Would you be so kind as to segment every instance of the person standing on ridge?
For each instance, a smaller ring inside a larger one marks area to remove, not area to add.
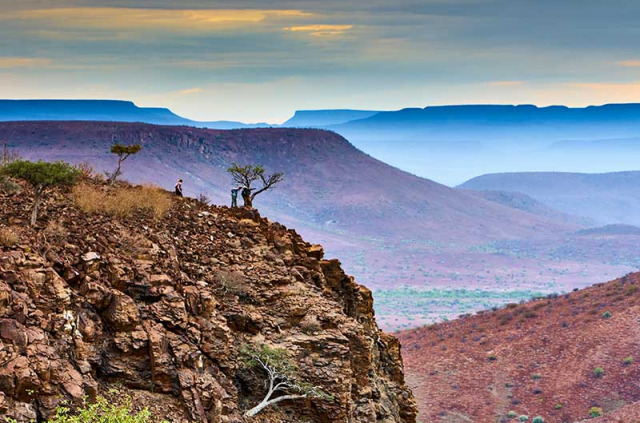
[[[181,179],[179,179],[175,186],[175,194],[180,197],[183,197],[183,186],[182,188],[183,180]]]
[[[231,206],[232,208],[236,208],[237,206],[237,201],[238,193],[244,188],[241,186],[237,186],[239,187],[232,188],[231,191]]]

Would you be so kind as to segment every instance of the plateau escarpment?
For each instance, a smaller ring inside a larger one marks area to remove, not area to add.
[[[0,412],[21,422],[47,418],[64,398],[78,403],[85,394],[92,398],[114,387],[128,391],[137,406],[147,406],[157,415],[178,422],[242,422],[244,411],[258,403],[264,394],[263,380],[243,364],[240,351],[248,345],[286,349],[290,355],[302,380],[327,392],[328,397],[299,399],[266,409],[257,419],[262,422],[416,422],[416,410],[411,392],[405,387],[399,341],[379,330],[373,315],[371,292],[344,273],[337,260],[325,260],[321,246],[305,243],[297,233],[259,216],[255,211],[210,207],[189,199],[176,199],[167,214],[159,219],[141,210],[123,219],[100,213],[87,214],[77,207],[69,193],[55,192],[44,202],[38,228],[24,227],[29,196],[0,194],[0,229],[5,235],[0,246],[0,398]],[[118,189],[96,185],[107,196]]]

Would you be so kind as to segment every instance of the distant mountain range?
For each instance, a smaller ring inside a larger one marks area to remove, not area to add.
[[[640,171],[630,171],[599,174],[567,173],[561,172],[532,172],[488,174],[471,179],[458,187],[479,191],[507,191],[523,193],[539,201],[549,207],[574,215],[582,216],[603,224],[614,224],[619,223],[633,225],[640,225]]]
[[[319,128],[334,125],[344,124],[356,120],[365,119],[380,113],[379,111],[351,110],[307,110],[303,111],[296,111],[292,118],[281,125],[285,127],[296,127]]]
[[[636,169],[640,146],[640,104],[614,104],[581,108],[571,108],[562,106],[540,107],[529,105],[481,105],[435,106],[388,111],[338,109],[298,111],[282,125],[252,124],[229,121],[198,122],[181,117],[166,109],[137,107],[132,102],[92,100],[0,100],[0,121],[27,120],[89,120],[133,122],[221,129],[264,127],[292,127],[326,129],[339,133],[364,152],[401,169],[452,186],[478,175],[489,173],[523,171],[607,172]]]
[[[101,121],[124,122],[137,122],[168,125],[180,125],[224,129],[255,127],[264,127],[269,125],[263,123],[257,124],[247,124],[239,122],[227,121],[200,122],[184,118],[165,108],[142,108],[129,101],[107,100],[0,100],[0,121]]]

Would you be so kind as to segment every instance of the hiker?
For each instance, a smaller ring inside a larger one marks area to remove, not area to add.
[[[231,207],[234,208],[238,207],[237,205],[237,201],[238,193],[244,188],[241,186],[237,186],[239,187],[233,188],[231,190]]]
[[[243,187],[241,194],[243,198],[244,206],[247,207],[251,207],[252,201],[251,196],[251,192],[256,189],[255,188],[251,188]]]
[[[180,197],[183,197],[183,187],[182,189],[183,180],[181,179],[179,179],[175,186],[175,194]]]

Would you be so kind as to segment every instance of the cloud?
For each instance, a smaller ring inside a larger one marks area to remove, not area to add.
[[[504,80],[506,81],[497,81],[489,82],[488,85],[496,87],[503,87],[520,86],[525,85],[525,81],[508,81]]]
[[[41,58],[13,57],[0,57],[0,68],[4,69],[13,68],[36,68],[49,66],[51,63],[51,59]]]
[[[202,93],[206,90],[198,87],[193,87],[195,88],[191,88],[180,90],[178,92],[179,95],[183,95],[183,96]]]
[[[284,31],[309,33],[309,34],[314,36],[321,37],[334,36],[341,35],[350,30],[353,29],[353,25],[323,24],[313,24],[311,25],[306,25],[286,27],[285,26]]]
[[[92,30],[122,30],[131,31],[152,30],[190,32],[213,31],[224,29],[251,26],[272,19],[276,20],[283,19],[289,20],[309,16],[309,13],[298,10],[281,10],[235,9],[215,10],[111,8],[107,7],[79,7],[77,8],[63,8],[23,10],[5,13],[0,19],[40,22],[45,26],[50,27],[63,28],[67,30],[79,29]]]
[[[628,60],[626,61],[620,61],[616,63],[618,66],[625,67],[640,67],[640,60]]]

